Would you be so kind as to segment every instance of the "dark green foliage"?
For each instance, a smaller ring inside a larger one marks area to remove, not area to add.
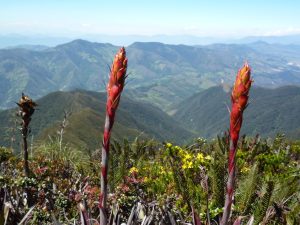
[[[13,155],[12,150],[4,147],[0,147],[0,164],[5,161],[6,161],[10,158],[14,156]]]
[[[283,135],[278,135],[273,141],[269,140],[262,140],[258,137],[251,141],[244,139],[242,140],[241,147],[237,154],[238,163],[237,167],[241,174],[239,177],[240,180],[237,191],[237,199],[236,203],[244,216],[254,214],[254,221],[257,224],[263,221],[264,224],[275,223],[283,224],[290,219],[294,220],[295,218],[289,207],[294,208],[294,202],[289,200],[294,199],[298,194],[295,193],[299,192],[299,170],[291,165],[295,165],[299,163],[297,150],[293,151],[292,149],[297,149],[298,144],[286,141]]]
[[[176,148],[167,148],[167,153],[169,157],[168,163],[173,173],[173,178],[175,182],[175,186],[178,193],[180,193],[183,197],[185,204],[187,204],[188,208],[191,209],[194,205],[193,201],[198,203],[200,202],[199,200],[201,199],[197,199],[196,196],[192,196],[192,193],[189,192],[188,185],[189,184],[187,178],[184,173],[182,169],[182,164],[179,156],[178,155],[178,151],[176,151]]]
[[[171,221],[171,217],[181,223],[192,222],[191,211],[192,206],[201,221],[213,224],[222,212],[226,175],[228,136],[226,135],[216,141],[208,142],[204,139],[198,139],[188,146],[177,146],[167,142],[163,145],[152,140],[146,141],[141,139],[118,141],[112,140],[109,174],[110,205],[114,207],[115,219],[120,218],[119,222],[127,221],[134,206],[134,223],[141,223],[144,214],[151,221]],[[9,222],[16,224],[23,218],[34,224],[44,224],[47,220],[51,223],[56,220],[64,224],[74,224],[74,220],[79,223],[80,219],[80,212],[87,212],[89,218],[97,218],[98,214],[100,159],[99,152],[92,152],[85,154],[73,148],[63,145],[60,150],[59,140],[55,140],[38,147],[34,152],[29,165],[33,174],[33,178],[27,178],[22,175],[22,162],[15,156],[5,150],[0,173],[0,204],[4,197],[4,192],[14,199],[19,199],[18,208],[13,200],[13,206],[18,210],[10,212]],[[244,222],[253,214],[255,223],[274,224],[297,224],[299,220],[300,177],[299,168],[299,143],[286,141],[283,136],[278,136],[274,141],[243,137],[238,146],[236,192],[234,206],[231,217],[233,222],[238,216],[243,216]],[[30,216],[26,219],[25,215],[29,210],[22,195],[27,190],[32,190],[32,200],[35,206]],[[0,216],[3,222],[3,210]]]
[[[132,153],[131,144],[129,144],[128,140],[124,139],[123,143],[119,142],[116,140],[112,141],[112,142],[110,150],[109,177],[110,177],[109,184],[110,188],[112,192],[115,191],[116,186],[123,181],[124,177],[128,174],[128,170],[133,166],[132,161],[133,161],[131,157],[130,158],[130,153]]]
[[[253,205],[258,196],[257,195],[258,188],[260,187],[261,181],[261,177],[260,177],[257,164],[254,164],[248,174],[244,175],[244,177],[241,177],[241,179],[239,183],[239,185],[236,191],[236,205],[238,205],[240,210],[242,213],[242,215],[250,215],[251,212],[253,208]]]
[[[137,137],[134,141],[130,142],[125,138],[122,142],[115,140],[112,141],[110,150],[109,177],[110,177],[109,181],[109,185],[112,192],[115,190],[116,186],[122,182],[130,169],[130,168],[135,167],[143,167],[144,163],[148,160],[152,158],[154,159],[157,152],[157,148],[160,144],[153,140],[142,140]]]
[[[224,204],[225,200],[226,170],[227,166],[227,162],[226,153],[228,146],[228,137],[226,134],[223,138],[218,137],[218,144],[214,150],[212,154],[214,159],[210,170],[211,170],[211,178],[212,190],[213,208],[222,208]]]
[[[274,182],[272,181],[268,181],[266,184],[266,186],[263,195],[260,199],[258,199],[257,203],[254,208],[254,225],[258,225],[263,219],[270,204],[270,199],[271,199],[274,188]]]

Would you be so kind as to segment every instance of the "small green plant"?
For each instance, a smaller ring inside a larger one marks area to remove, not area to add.
[[[11,149],[3,147],[0,147],[0,164],[3,162],[8,161],[12,156],[13,158],[13,154]]]

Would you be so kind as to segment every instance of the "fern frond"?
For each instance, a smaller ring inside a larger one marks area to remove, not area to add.
[[[249,173],[250,174],[245,175],[245,176],[239,183],[236,194],[236,205],[238,205],[239,206],[242,213],[242,215],[249,215],[251,212],[251,210],[256,198],[257,197],[256,192],[261,181],[260,180],[260,176],[258,172],[258,166],[256,163],[251,169]]]
[[[226,179],[225,181],[226,173],[226,161],[227,163],[225,152],[223,151],[224,139],[222,142],[219,138],[219,146],[216,147],[213,156],[214,161],[210,172],[212,184],[212,196],[214,204],[215,207],[222,208],[224,204],[225,198],[225,189]]]
[[[254,225],[258,225],[263,219],[264,218],[270,203],[270,200],[272,196],[274,188],[274,182],[272,181],[267,181],[265,192],[262,197],[258,202],[259,203],[255,206],[254,217]]]

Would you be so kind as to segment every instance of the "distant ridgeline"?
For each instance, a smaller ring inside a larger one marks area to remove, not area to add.
[[[174,104],[178,103],[200,91],[224,83],[232,84],[237,70],[246,58],[251,65],[255,84],[260,86],[273,87],[294,84],[300,84],[300,45],[285,45],[267,44],[263,42],[258,42],[250,44],[219,44],[203,46],[168,45],[154,42],[142,43],[137,42],[127,47],[127,56],[130,62],[128,68],[129,77],[126,92],[132,98],[156,105],[165,111],[169,111]],[[81,40],[76,40],[69,43],[49,48],[41,47],[19,46],[18,48],[0,49],[0,108],[13,107],[15,102],[23,91],[34,99],[40,98],[51,92],[61,90],[65,91],[79,89],[98,91],[104,91],[111,60],[118,47],[110,44],[93,43]]]
[[[132,100],[125,93],[121,101],[113,134],[113,138],[119,139],[128,138],[132,140],[136,137],[153,138],[159,141],[168,141],[182,144],[190,142],[194,138],[201,136],[207,138],[215,138],[229,128],[229,114],[227,106],[230,106],[229,92],[225,92],[223,87],[217,86],[200,92],[172,107],[173,115],[169,115],[153,105]],[[64,115],[64,110],[72,113],[68,119],[68,124],[64,136],[64,142],[85,149],[93,149],[100,148],[105,109],[106,94],[87,91],[74,91],[70,92],[54,92],[38,100],[38,109],[33,116],[31,126],[34,145],[49,139],[49,134],[53,138],[57,137],[57,133]],[[241,134],[254,135],[259,134],[264,137],[275,136],[278,132],[286,134],[288,138],[300,138],[300,87],[289,86],[272,89],[266,89],[258,87],[253,87],[250,92],[250,103],[245,113],[245,118]],[[21,134],[15,127],[16,109],[0,111],[0,145],[11,146],[11,137],[17,137],[13,144],[15,149],[20,149],[18,145]],[[32,138],[29,134],[29,143]]]

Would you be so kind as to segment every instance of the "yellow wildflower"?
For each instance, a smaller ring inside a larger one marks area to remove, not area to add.
[[[184,155],[184,160],[188,160],[192,158],[191,154],[188,153]]]
[[[201,163],[205,162],[204,161],[204,157],[202,153],[198,153],[196,157],[197,161],[199,161]]]
[[[250,171],[250,168],[246,166],[245,166],[241,169],[241,173],[246,173]]]
[[[130,168],[129,172],[132,173],[138,173],[138,169],[135,167],[131,167],[133,168]]]
[[[186,153],[187,155],[186,151],[185,151],[181,148],[179,146],[175,146],[174,148],[177,152],[180,157],[184,157],[185,155]]]
[[[159,166],[159,174],[162,175],[166,174],[165,168],[163,166]]]
[[[186,161],[184,164],[183,162],[182,169],[189,169],[193,168],[193,162],[191,161]]]
[[[166,142],[166,146],[167,148],[171,148],[172,146],[172,144],[168,142],[167,144]]]

